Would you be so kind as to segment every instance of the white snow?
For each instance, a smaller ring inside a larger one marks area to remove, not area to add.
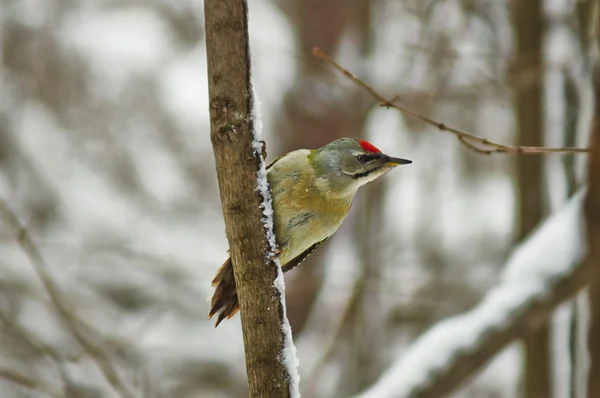
[[[293,342],[292,331],[287,316],[285,293],[285,284],[282,270],[278,260],[275,261],[278,267],[278,274],[274,282],[274,286],[279,292],[283,311],[282,330],[284,334],[284,346],[281,360],[285,365],[290,378],[290,392],[292,398],[299,398],[300,396],[299,384],[300,378],[298,370],[299,362],[297,355],[297,350]]]
[[[202,44],[201,45],[175,58],[165,69],[160,79],[159,84],[160,95],[158,99],[174,117],[174,121],[184,128],[195,131],[208,128],[208,119],[199,110],[209,109],[209,103],[208,86],[206,82],[207,69],[206,58],[206,52]]]
[[[77,51],[83,55],[95,75],[93,82],[97,82],[96,90],[98,95],[120,95],[124,87],[135,77],[144,74],[148,74],[158,69],[172,54],[173,45],[171,32],[163,19],[149,7],[133,6],[109,11],[105,10],[101,12],[93,8],[83,8],[79,11],[70,14],[60,32],[66,49]]]
[[[299,373],[298,371],[299,361],[297,357],[297,351],[293,341],[291,328],[287,316],[285,294],[285,284],[280,262],[275,256],[277,249],[276,239],[273,228],[273,212],[272,199],[267,178],[267,173],[265,161],[262,156],[262,147],[261,143],[262,135],[262,125],[260,109],[260,102],[253,84],[252,88],[254,101],[251,115],[254,129],[254,140],[253,144],[256,154],[260,159],[260,167],[257,178],[257,188],[261,194],[263,200],[261,205],[264,217],[262,221],[266,232],[269,244],[269,257],[271,257],[277,266],[277,276],[274,281],[274,287],[278,290],[283,310],[282,329],[284,340],[284,344],[281,361],[286,366],[288,374],[290,378],[290,393],[293,398],[300,397],[299,384]]]
[[[498,286],[491,290],[476,308],[466,313],[441,322],[428,331],[409,348],[370,389],[358,396],[363,398],[408,397],[417,389],[427,384],[434,375],[439,375],[452,363],[454,358],[477,348],[478,342],[487,332],[510,324],[511,318],[529,303],[545,296],[554,281],[569,274],[585,253],[583,227],[581,216],[582,204],[585,190],[582,189],[559,211],[552,216],[514,251],[507,263],[505,272]]]

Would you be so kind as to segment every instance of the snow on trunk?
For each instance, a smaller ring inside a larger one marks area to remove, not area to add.
[[[269,255],[273,260],[277,266],[278,275],[274,281],[274,286],[279,292],[281,303],[283,309],[282,330],[284,338],[284,345],[282,353],[281,362],[286,366],[287,372],[290,377],[290,394],[292,398],[300,397],[299,384],[300,377],[298,370],[299,361],[297,357],[297,351],[293,341],[291,328],[287,316],[285,292],[285,285],[281,265],[279,261],[275,256],[277,249],[276,239],[273,228],[274,224],[272,199],[267,178],[267,173],[265,161],[262,156],[262,123],[260,109],[260,103],[253,83],[252,90],[254,99],[253,103],[252,114],[254,138],[253,146],[256,154],[261,160],[260,168],[257,177],[257,188],[262,197],[263,222],[269,244]]]

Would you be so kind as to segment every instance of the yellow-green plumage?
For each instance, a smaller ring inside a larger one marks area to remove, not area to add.
[[[327,238],[337,231],[350,209],[354,195],[349,195],[342,197],[332,196],[326,184],[317,184],[317,176],[313,167],[310,167],[310,150],[298,150],[288,154],[275,163],[268,171],[268,179],[272,194],[274,211],[275,231],[281,253],[279,257],[280,263],[284,266],[312,245]],[[307,170],[301,173],[297,170]]]
[[[370,144],[353,139],[345,138],[333,142],[317,150],[299,149],[278,158],[268,167],[267,176],[272,196],[274,212],[274,230],[279,248],[279,259],[284,272],[294,268],[338,230],[350,210],[353,199],[359,187],[384,174],[396,165],[410,163],[403,159],[389,158]],[[216,326],[226,317],[230,319],[239,309],[231,261],[229,258],[220,268],[212,282],[215,289],[208,318],[218,314]]]

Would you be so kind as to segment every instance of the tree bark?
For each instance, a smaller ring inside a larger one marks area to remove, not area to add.
[[[282,330],[284,315],[279,291],[273,286],[278,272],[275,263],[265,255],[270,249],[262,219],[263,215],[260,206],[263,199],[257,189],[257,174],[263,158],[254,150],[253,113],[253,99],[251,83],[247,11],[246,0],[205,0],[205,22],[210,105],[211,134],[226,230],[234,269],[234,274],[240,306],[250,397],[290,397],[290,374],[285,364],[280,361],[285,340]]]
[[[577,33],[579,38],[582,53],[586,60],[594,84],[594,119],[592,125],[590,137],[590,145],[593,149],[589,159],[588,168],[588,177],[589,189],[585,204],[585,211],[588,236],[589,260],[595,268],[600,268],[600,210],[600,66],[596,55],[598,50],[600,36],[594,27],[597,23],[597,13],[598,1],[578,2],[575,8],[578,29]],[[598,281],[588,289],[589,311],[589,328],[587,332],[587,344],[589,359],[589,368],[587,376],[587,397],[592,398],[598,397],[600,393],[600,281]],[[575,372],[572,377],[576,377]]]
[[[383,352],[379,347],[385,346],[384,326],[381,321],[384,317],[379,292],[381,287],[383,256],[386,235],[381,227],[385,225],[384,207],[382,204],[386,189],[385,180],[378,180],[371,183],[360,204],[361,213],[354,225],[355,241],[357,245],[360,259],[360,275],[356,280],[350,300],[356,304],[351,307],[345,333],[350,344],[349,355],[342,369],[342,380],[338,387],[338,394],[345,396],[351,396],[363,390],[375,382],[382,372]]]
[[[600,73],[596,69],[594,78],[595,102],[594,122],[591,133],[591,143],[593,147],[588,169],[588,177],[590,188],[585,205],[588,234],[588,243],[590,250],[589,259],[595,267],[600,268],[600,151]],[[588,375],[587,396],[591,398],[600,397],[600,284],[596,283],[590,287],[588,294],[589,301],[590,321],[587,342],[590,364]]]
[[[516,64],[516,72],[525,74],[534,73],[538,76],[543,76],[543,60],[542,47],[544,28],[543,24],[542,1],[537,0],[528,2],[515,2],[513,5],[515,29],[517,45]],[[544,216],[543,158],[538,156],[518,156],[516,160],[517,164],[517,178],[519,191],[518,208],[519,218],[517,236],[519,242],[532,232]],[[545,398],[551,396],[551,365],[549,341],[549,325],[546,321],[539,330],[524,338],[524,355],[525,365],[524,382],[525,398]],[[542,77],[523,87],[515,87],[515,106],[518,141],[518,145],[543,146],[544,134],[542,100]]]
[[[582,325],[581,309],[576,299],[569,303],[571,315],[569,320],[568,333],[568,345],[570,368],[570,374],[569,397],[576,398],[578,389],[578,379],[579,367],[578,354],[580,343],[580,332]],[[566,120],[563,144],[566,147],[573,147],[577,146],[577,126],[579,114],[579,110],[581,106],[575,81],[567,76],[564,83],[565,101],[566,108],[565,112]],[[576,161],[575,154],[563,155],[562,161],[567,185],[567,196],[569,197],[573,195],[580,184],[577,178]]]

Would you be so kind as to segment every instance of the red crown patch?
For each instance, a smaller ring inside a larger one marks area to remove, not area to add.
[[[365,150],[369,152],[377,153],[381,153],[381,151],[376,147],[372,144],[368,142],[363,140],[359,140],[359,143],[361,147]]]

